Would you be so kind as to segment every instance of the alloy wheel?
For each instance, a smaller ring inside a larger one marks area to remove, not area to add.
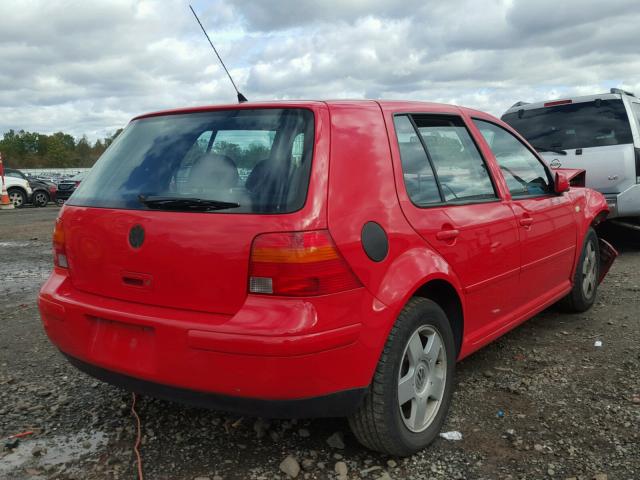
[[[585,297],[590,299],[594,294],[596,286],[597,266],[595,249],[592,242],[588,242],[582,269],[582,287]]]
[[[21,207],[23,203],[23,197],[21,193],[17,192],[11,192],[9,196],[10,201],[13,203],[14,207]]]
[[[34,205],[41,206],[46,206],[48,200],[46,195],[42,192],[37,192],[34,196],[34,202],[33,200]]]
[[[419,433],[427,429],[435,417],[441,405],[444,393],[446,381],[447,363],[445,347],[440,333],[434,328],[430,326],[420,326],[410,337],[404,350],[398,378],[398,403],[401,416],[406,427],[412,432]]]

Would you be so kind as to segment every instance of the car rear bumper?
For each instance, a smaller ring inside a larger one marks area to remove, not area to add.
[[[366,394],[367,388],[357,388],[309,398],[286,400],[267,400],[215,394],[180,388],[143,380],[114,372],[82,361],[65,354],[69,362],[84,373],[103,381],[140,394],[194,406],[245,415],[269,418],[296,418],[335,417],[348,416],[355,412]]]
[[[389,311],[364,289],[309,299],[268,298],[250,295],[242,308],[233,316],[183,311],[122,301],[78,291],[64,271],[57,268],[41,289],[38,303],[44,327],[51,341],[81,369],[98,378],[136,391],[225,410],[269,416],[346,416],[356,408],[370,382],[390,323]],[[270,323],[279,327],[265,332],[264,325]],[[327,404],[325,414],[317,407],[318,402]]]

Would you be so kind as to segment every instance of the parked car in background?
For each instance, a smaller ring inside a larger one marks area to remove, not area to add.
[[[85,177],[87,172],[82,172],[75,175],[70,178],[62,180],[58,183],[57,188],[57,203],[61,204],[65,202],[73,193],[80,184]]]
[[[54,270],[39,293],[39,309],[48,337],[77,368],[105,381],[139,392],[217,409],[266,417],[348,416],[355,435],[366,447],[393,455],[410,455],[436,439],[453,396],[455,363],[556,302],[568,311],[583,312],[595,303],[598,286],[617,254],[593,229],[609,212],[602,194],[579,185],[582,170],[550,170],[533,148],[509,126],[486,113],[454,106],[400,101],[284,101],[196,108],[150,114],[135,118],[104,154],[61,211],[53,234]],[[243,179],[238,170],[250,171]]]
[[[640,217],[640,100],[632,93],[612,88],[610,93],[531,103],[517,102],[501,118],[526,138],[542,155],[552,168],[577,168],[586,170],[586,185],[605,194],[610,211],[608,218],[623,217],[629,218]]]
[[[28,198],[27,202],[32,204],[36,207],[44,207],[51,201],[55,202],[56,198],[57,186],[52,182],[27,176],[19,170],[7,168],[5,171],[5,175],[26,180],[29,184],[32,190],[32,195]]]
[[[16,170],[5,168],[5,172],[4,178],[7,191],[10,200],[13,204],[15,208],[21,208],[28,204],[31,200],[33,191],[32,190],[29,181],[21,174],[15,174]]]

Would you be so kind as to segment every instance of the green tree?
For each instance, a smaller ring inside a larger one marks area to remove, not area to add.
[[[11,129],[3,134],[0,140],[0,148],[7,166],[15,168],[44,168],[67,167],[91,167],[108,146],[120,133],[123,129],[119,129],[107,138],[96,140],[92,146],[85,135],[76,141],[73,136],[63,132],[57,132],[50,135]]]

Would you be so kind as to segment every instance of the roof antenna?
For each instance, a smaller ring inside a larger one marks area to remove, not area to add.
[[[199,25],[214,51],[218,59],[222,65],[232,84],[237,94],[237,98],[239,103],[243,103],[248,101],[246,97],[239,91],[235,83],[225,65],[212,42],[194,10],[190,4],[189,6]]]

